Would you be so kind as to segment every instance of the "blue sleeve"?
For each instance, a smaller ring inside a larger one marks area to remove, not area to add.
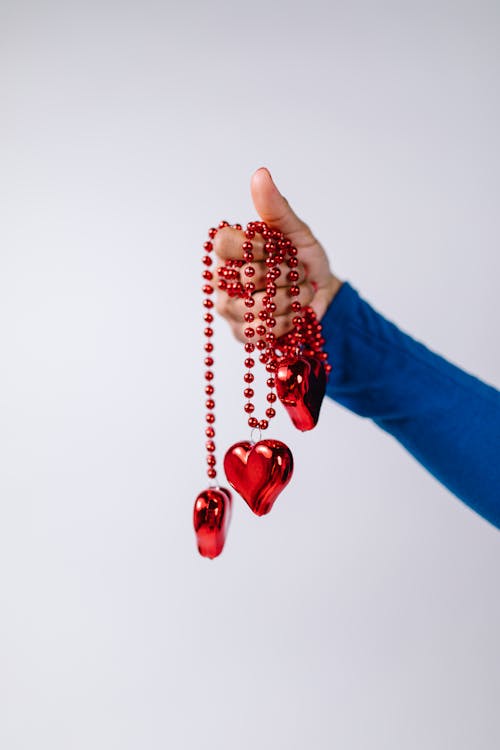
[[[500,392],[453,365],[404,333],[372,308],[348,283],[344,283],[321,320],[327,353],[332,369],[327,387],[327,395],[347,408],[364,417],[370,418],[380,427],[393,436],[435,477],[460,499],[500,529]]]

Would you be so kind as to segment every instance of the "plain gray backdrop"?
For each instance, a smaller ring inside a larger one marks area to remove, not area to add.
[[[249,195],[249,176],[260,165],[268,165],[283,193],[324,244],[337,275],[350,281],[373,305],[428,346],[494,385],[500,381],[498,342],[500,62],[500,7],[498,2],[201,2],[0,0],[0,745],[3,750],[309,750],[495,750],[500,746],[499,533],[448,493],[390,438],[371,424],[328,401],[316,431],[299,435],[281,413],[272,432],[295,451],[296,474],[269,517],[256,518],[238,497],[225,554],[213,563],[198,557],[191,522],[193,499],[206,484],[204,474],[200,252],[208,227],[222,219],[246,222],[256,217]],[[247,437],[241,399],[242,351],[221,320],[216,324],[219,460],[230,443]]]

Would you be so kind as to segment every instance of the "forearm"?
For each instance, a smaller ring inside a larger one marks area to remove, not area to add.
[[[500,527],[500,392],[456,367],[405,334],[375,311],[348,284],[344,284],[332,302],[322,320],[327,352],[333,368],[327,388],[327,394],[342,405],[362,416],[371,418],[383,429],[393,435],[412,455],[452,492],[495,525]]]

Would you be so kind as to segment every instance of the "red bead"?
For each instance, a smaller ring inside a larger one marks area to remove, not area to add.
[[[208,266],[212,265],[212,258],[208,255],[207,255],[202,258],[203,265],[204,263],[207,267]]]
[[[215,405],[215,401],[214,400],[210,398],[211,399],[207,399],[205,403],[205,407],[210,410],[214,409]]]
[[[207,423],[209,424],[213,424],[215,421],[215,415],[212,413],[208,413],[205,418]]]
[[[252,383],[254,380],[254,375],[251,373],[245,373],[243,377],[244,382],[248,383]]]
[[[266,382],[266,384],[269,388],[273,388],[275,384],[275,380],[274,377],[269,377]]]
[[[256,288],[255,284],[253,282],[249,282],[244,284],[244,288],[246,292],[250,294],[254,292]]]
[[[212,323],[214,319],[214,316],[210,313],[205,313],[203,317],[204,321],[207,323]]]
[[[210,239],[214,239],[216,235],[218,230],[215,228],[210,228],[208,232],[208,237],[209,235]]]
[[[291,303],[291,307],[292,311],[297,312],[299,312],[301,309],[301,303],[295,300]]]
[[[253,412],[255,407],[254,406],[251,402],[249,402],[244,405],[244,409],[246,413],[250,413],[249,414]]]
[[[203,247],[206,252],[208,252],[212,251],[213,247],[213,246],[212,242],[208,241],[204,243]]]
[[[276,322],[275,318],[271,317],[267,320],[267,326],[268,328],[272,328],[276,326]]]
[[[277,290],[277,286],[273,283],[268,283],[266,286],[266,290],[267,294],[271,297],[275,297]]]
[[[249,357],[244,360],[245,367],[250,368],[254,367],[255,363],[255,361],[253,358]]]
[[[298,296],[300,293],[300,288],[297,286],[291,286],[288,291],[289,295],[292,296]]]
[[[266,430],[268,427],[268,422],[266,419],[262,419],[259,423],[259,428],[262,430]]]
[[[206,337],[210,337],[213,336],[214,331],[213,330],[211,327],[206,327],[204,330],[204,334]]]
[[[258,314],[258,318],[263,321],[264,321],[267,319],[268,315],[267,311],[263,310],[261,310]]]
[[[207,395],[211,395],[214,393],[215,389],[213,385],[210,384],[205,386],[205,394]]]
[[[204,270],[202,273],[202,278],[208,281],[212,280],[213,278],[213,274],[212,272],[208,270]]]
[[[243,393],[246,398],[252,398],[254,395],[254,390],[251,388],[245,388]]]
[[[248,420],[248,425],[252,428],[253,428],[257,427],[259,423],[257,418],[253,417],[250,417]]]
[[[203,306],[206,308],[213,308],[214,304],[213,300],[209,299],[204,299],[203,302]]]
[[[271,360],[266,366],[266,371],[272,373],[270,372],[274,372],[277,370],[278,366],[276,362]]]
[[[266,349],[267,346],[265,341],[261,339],[257,341],[255,345],[257,349],[261,351],[265,349]]]
[[[246,307],[253,307],[255,304],[255,299],[252,297],[248,297],[250,298],[245,299],[244,303]]]
[[[207,427],[205,430],[205,435],[209,438],[213,438],[215,435],[215,429],[212,427]]]
[[[255,232],[251,229],[247,229],[245,232],[245,237],[249,239],[253,239],[255,236]]]
[[[266,310],[270,313],[274,313],[276,310],[276,304],[272,302],[269,302],[266,306]]]
[[[208,284],[204,285],[203,284],[202,290],[204,294],[209,295],[213,294],[214,289],[212,285]]]
[[[204,363],[206,367],[212,367],[214,363],[214,359],[211,357],[209,356],[204,359]]]
[[[252,263],[254,260],[254,256],[252,252],[250,251],[245,251],[243,254],[243,258],[246,263]]]
[[[212,452],[214,452],[216,447],[215,444],[212,440],[207,440],[205,446],[207,451]]]
[[[227,227],[230,226],[228,221],[224,220],[223,220],[218,224],[219,228]]]
[[[244,335],[248,338],[250,338],[254,336],[255,335],[255,331],[254,328],[250,327],[246,327],[244,331]]]
[[[274,403],[277,399],[277,395],[275,393],[271,392],[272,393],[268,393],[266,397],[268,402],[270,403]],[[274,386],[274,382],[273,380],[273,384]]]
[[[251,342],[246,342],[244,346],[245,352],[250,353],[252,353],[253,352],[255,348],[255,344],[254,344]]]
[[[266,332],[266,327],[263,325],[258,325],[255,330],[256,334],[260,336],[264,336]]]
[[[255,316],[252,312],[248,312],[244,314],[244,320],[249,323],[253,322],[255,318]]]
[[[212,467],[215,466],[216,462],[216,458],[213,454],[209,454],[208,456],[207,454],[206,460],[207,464]]]
[[[247,266],[249,267],[245,268],[244,273],[246,276],[250,278],[254,276],[255,274],[255,269],[251,266]]]
[[[212,467],[207,470],[207,474],[210,479],[214,479],[217,475],[217,474],[216,470]]]
[[[292,320],[293,325],[296,326],[296,327],[301,325],[303,321],[303,318],[300,316],[294,316],[294,317]]]
[[[266,416],[270,419],[275,417],[276,412],[274,408],[268,408],[265,413],[266,413]]]
[[[266,334],[265,338],[266,342],[270,345],[272,345],[276,343],[276,337],[274,333],[270,332]]]
[[[208,381],[212,380],[214,378],[214,374],[213,371],[207,370],[205,373],[205,379]]]
[[[288,267],[291,268],[296,268],[298,264],[299,260],[295,257],[290,257],[287,262]]]

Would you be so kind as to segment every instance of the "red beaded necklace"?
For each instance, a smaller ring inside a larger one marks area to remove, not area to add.
[[[232,297],[242,298],[247,309],[244,319],[248,326],[244,329],[245,338],[244,409],[251,432],[250,440],[241,441],[230,447],[224,458],[224,470],[229,483],[245,500],[255,514],[263,515],[269,512],[278,496],[293,477],[293,457],[288,447],[277,439],[260,439],[255,443],[252,437],[255,430],[265,431],[276,414],[274,407],[277,399],[284,405],[296,428],[303,431],[312,429],[317,422],[330,368],[324,350],[320,323],[311,307],[303,307],[296,298],[291,302],[293,330],[278,338],[274,335],[276,305],[274,300],[277,290],[276,282],[282,273],[280,266],[287,266],[288,293],[293,299],[300,295],[297,250],[284,234],[260,221],[247,223],[242,244],[242,258],[228,259],[217,271],[217,287]],[[203,246],[203,299],[205,330],[205,385],[207,472],[211,485],[196,497],[193,519],[200,555],[211,558],[218,556],[223,550],[231,515],[232,493],[216,483],[214,372],[213,343],[214,302],[213,241],[219,229],[211,228],[208,233],[209,239]],[[255,274],[252,240],[258,235],[264,239],[266,274],[266,287],[260,310],[256,311],[254,295],[256,286],[252,279]],[[256,352],[267,373],[267,407],[261,420],[254,415],[254,370]],[[228,222],[221,221],[218,228],[230,226]],[[233,228],[242,231],[242,224],[234,224]]]

